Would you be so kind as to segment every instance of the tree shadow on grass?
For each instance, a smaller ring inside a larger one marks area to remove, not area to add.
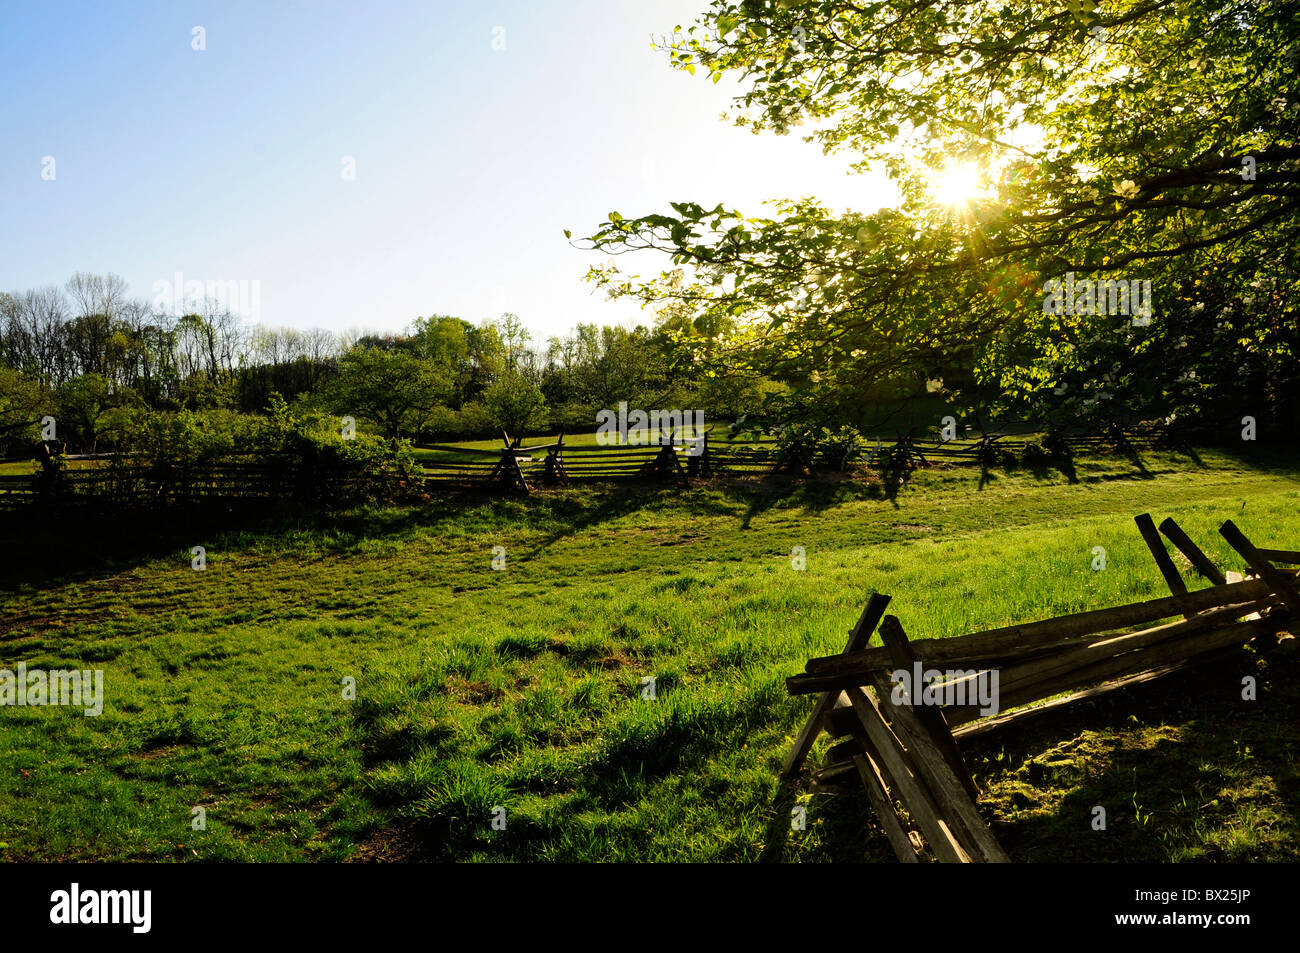
[[[26,584],[50,585],[52,580],[68,582],[115,574],[204,545],[210,550],[217,539],[226,551],[240,551],[260,538],[306,532],[327,532],[338,547],[408,532],[414,526],[434,526],[463,515],[466,509],[497,498],[481,491],[465,488],[416,504],[397,504],[387,507],[355,507],[333,510],[284,502],[246,501],[238,503],[174,506],[150,511],[90,507],[12,512],[0,519],[0,591]]]
[[[1235,444],[1202,448],[1228,459],[1242,467],[1263,472],[1292,476],[1300,462],[1300,444],[1285,444],[1279,443],[1254,445],[1250,442],[1243,441],[1239,444]],[[1191,457],[1200,465],[1205,465],[1198,455]],[[1194,455],[1196,451],[1188,447],[1183,452]]]
[[[255,530],[281,523],[285,512],[270,506],[253,508],[177,507],[159,511],[110,511],[74,510],[12,514],[0,524],[0,591],[26,584],[49,586],[53,581],[68,582],[119,572],[190,549],[222,534]]]
[[[806,513],[818,513],[845,503],[861,500],[887,501],[898,507],[896,498],[905,482],[900,480],[892,484],[862,481],[848,474],[837,473],[803,478],[785,475],[771,475],[754,484],[730,484],[723,489],[729,498],[747,503],[745,514],[742,518],[742,528],[748,529],[755,518],[777,508],[800,508]]]
[[[1078,484],[1080,480],[1073,458],[1066,456],[1057,456],[1046,462],[1027,465],[1022,464],[1035,478],[1041,481],[1045,481],[1051,478],[1053,470],[1062,474],[1070,485]]]
[[[1027,472],[1038,482],[1046,482],[1053,479],[1053,472],[1058,472],[1066,478],[1067,483],[1072,485],[1080,482],[1073,458],[1067,455],[1056,454],[1049,456],[1042,456],[1028,461],[1018,458],[1014,455],[1006,455],[995,465],[985,457],[981,457],[978,464],[980,471],[978,490],[982,491],[990,483],[997,479],[995,469],[1000,469],[1009,474]]]
[[[772,815],[765,829],[764,846],[759,858],[761,862],[779,863],[784,857],[792,828],[791,818],[798,792],[796,779],[782,779],[772,800]]]
[[[978,807],[1003,847],[1018,862],[1294,861],[1300,854],[1300,774],[1292,755],[1300,740],[1300,653],[1259,655],[1231,649],[1205,665],[957,742],[986,794]],[[831,836],[849,836],[847,848],[866,849],[879,860],[891,858],[866,798],[839,798],[819,810]],[[796,796],[792,785],[779,787],[763,859],[780,860],[787,849],[789,808]],[[1254,675],[1260,688],[1258,701],[1242,700],[1242,678]],[[1097,806],[1105,808],[1106,831],[1093,830]]]
[[[1137,447],[1125,439],[1120,445],[1119,451],[1141,475],[1145,477],[1151,475],[1151,471],[1148,469],[1145,461]]]
[[[529,558],[537,556],[565,538],[632,514],[674,492],[680,492],[680,488],[652,484],[632,483],[628,484],[614,484],[594,506],[588,499],[573,497],[559,498],[548,504],[548,515],[561,521],[565,527],[552,533],[536,544],[529,554]]]
[[[1059,715],[1047,715],[960,744],[990,795],[981,808],[1008,853],[1017,861],[1049,861],[1294,860],[1300,852],[1300,778],[1291,755],[1300,739],[1300,658],[1273,653],[1261,667],[1257,656],[1237,650],[1206,666],[1111,694]],[[1225,851],[1224,844],[1242,836],[1240,827],[1258,812],[1284,818],[1272,831],[1247,831],[1239,848]],[[1255,676],[1261,688],[1258,701],[1242,700],[1242,677]],[[1105,832],[1092,828],[1097,806],[1105,808]]]
[[[1030,464],[1021,462],[1007,464],[994,468],[981,464],[976,490],[982,491],[989,485],[1000,479],[996,470],[1000,469],[1006,474],[1028,473],[1035,481],[1042,483],[1052,483],[1057,472],[1064,477],[1069,485],[1136,480],[1148,480],[1178,472],[1176,468],[1152,470],[1139,460],[1134,466],[1135,472],[1080,475],[1074,460],[1070,458],[1057,458],[1047,462]]]

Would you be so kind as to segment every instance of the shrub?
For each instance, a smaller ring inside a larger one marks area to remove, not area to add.
[[[311,411],[294,411],[278,396],[272,398],[267,416],[246,415],[227,410],[153,412],[121,407],[105,414],[99,433],[117,452],[95,480],[85,483],[88,494],[125,505],[164,505],[170,502],[189,503],[211,498],[285,500],[314,505],[347,505],[362,502],[387,502],[409,493],[418,468],[408,443],[359,432],[345,440],[337,418]]]
[[[345,440],[337,418],[316,412],[294,412],[277,396],[272,397],[268,414],[250,435],[250,452],[269,478],[269,493],[273,496],[285,496],[304,503],[333,505],[394,500],[406,494],[419,470],[408,441],[382,438],[359,430]]]
[[[846,469],[850,462],[861,455],[864,440],[857,429],[849,425],[845,425],[833,431],[823,427],[821,434],[821,441],[823,452],[842,469]]]
[[[1021,460],[1024,465],[1033,468],[1043,467],[1049,465],[1054,455],[1045,447],[1042,439],[1036,438],[1027,442],[1021,454]]]

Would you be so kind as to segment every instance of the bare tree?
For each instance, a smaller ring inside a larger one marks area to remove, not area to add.
[[[334,333],[326,329],[318,328],[311,328],[306,333],[306,354],[314,363],[321,364],[340,355],[340,341]]]
[[[100,275],[78,272],[67,282],[66,289],[78,311],[78,316],[102,315],[111,319],[116,317],[127,297],[128,286],[124,279],[114,274]]]
[[[67,336],[67,300],[56,285],[30,290],[12,297],[10,337],[14,344],[23,348],[24,353],[21,366],[29,368],[48,385],[57,386],[74,374],[74,364],[69,350]]]

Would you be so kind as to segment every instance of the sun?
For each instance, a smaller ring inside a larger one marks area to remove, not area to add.
[[[982,178],[979,167],[973,162],[950,163],[932,181],[930,190],[935,201],[942,205],[956,207],[967,205],[983,193]]]

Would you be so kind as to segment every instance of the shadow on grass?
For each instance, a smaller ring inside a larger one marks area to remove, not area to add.
[[[1256,655],[1235,649],[1202,666],[958,743],[985,792],[979,811],[1015,862],[1291,861],[1300,859],[1300,774],[1293,756],[1300,739],[1300,653]],[[890,859],[867,800],[838,799],[821,814],[879,859]],[[775,826],[787,818],[796,791],[784,784],[778,791],[764,859],[781,860],[789,835]],[[1242,700],[1242,678],[1255,676],[1260,689],[1258,701]],[[1105,808],[1106,830],[1093,830],[1097,806]]]
[[[529,556],[536,556],[567,537],[628,515],[673,494],[682,492],[681,487],[639,483],[616,483],[593,505],[588,498],[581,496],[564,496],[543,500],[548,516],[561,522],[564,528],[550,534],[535,546]]]
[[[162,511],[83,511],[71,510],[48,513],[33,510],[9,515],[0,525],[0,591],[26,584],[50,585],[52,578],[65,582],[121,571],[181,551],[217,534],[277,525],[284,519],[283,513],[267,507],[241,509],[177,507]]]
[[[1028,472],[1036,479],[1040,481],[1046,481],[1051,479],[1053,470],[1062,474],[1070,485],[1078,484],[1080,480],[1073,458],[1067,457],[1058,457],[1045,462],[1033,464],[1021,464],[1020,466]]]
[[[471,746],[441,756],[437,776],[379,806],[393,808],[393,816],[402,818],[385,835],[378,831],[367,851],[383,850],[384,837],[401,847],[407,860],[464,860],[489,846],[482,819],[490,815],[495,804],[515,804],[514,796],[525,792],[544,795],[546,803],[512,809],[508,830],[491,834],[491,855],[497,859],[643,860],[656,858],[658,851],[683,849],[672,837],[658,844],[643,823],[629,824],[629,817],[641,817],[663,799],[663,790],[686,784],[701,798],[725,797],[732,781],[709,769],[722,758],[755,743],[788,717],[796,705],[776,682],[722,698],[683,697],[678,705],[661,695],[662,708],[633,709],[602,728],[594,745],[577,752],[580,760],[562,774],[541,780],[512,774],[512,764],[487,765],[470,754]],[[358,713],[358,726],[376,756],[366,761],[369,770],[383,770],[386,764],[399,764],[415,756],[427,740],[412,733],[389,738],[380,751],[385,713],[379,708]],[[769,830],[777,831],[782,817],[789,826],[789,806],[779,808]],[[689,822],[690,811],[672,822]]]
[[[1268,473],[1276,473],[1284,475],[1292,475],[1300,461],[1300,444],[1262,443],[1257,445],[1253,442],[1243,441],[1237,444],[1201,448],[1206,452],[1210,451],[1231,461],[1241,467]],[[1184,449],[1180,452],[1187,453],[1200,467],[1205,465],[1197,451]]]
[[[808,478],[782,474],[768,475],[757,483],[743,484],[725,484],[722,489],[727,498],[747,503],[741,526],[745,529],[750,528],[753,519],[777,507],[798,507],[807,513],[817,513],[841,504],[861,500],[889,501],[897,508],[896,497],[904,484],[901,480],[888,484],[877,482],[866,482],[850,473],[836,473]]]
[[[772,801],[772,815],[766,827],[765,833],[764,846],[759,858],[761,862],[775,863],[783,860],[789,843],[789,836],[792,828],[791,816],[798,792],[796,779],[785,779],[780,782]]]
[[[1047,715],[961,744],[989,796],[980,808],[1008,853],[1017,861],[1293,861],[1300,857],[1300,778],[1292,755],[1300,737],[1300,656],[1272,653],[1266,660],[1239,650],[1199,668],[1115,693],[1058,715]],[[1242,678],[1255,676],[1260,688],[1258,701],[1242,700]],[[1105,807],[1106,831],[1093,830],[1094,808]]]
[[[417,505],[404,505],[387,508],[356,508],[334,511],[285,503],[246,502],[235,505],[174,506],[158,510],[136,510],[86,507],[55,510],[27,510],[9,513],[0,518],[0,591],[26,584],[49,585],[53,579],[66,582],[121,572],[188,549],[220,539],[227,550],[243,550],[257,536],[276,537],[298,532],[329,532],[350,542],[407,532],[412,525],[436,525],[489,498],[480,493],[458,492]]]
[[[481,487],[447,488],[419,503],[334,511],[260,504],[172,508],[164,511],[82,512],[21,511],[0,515],[0,591],[26,584],[49,585],[52,579],[76,580],[114,573],[188,550],[198,540],[220,540],[227,551],[247,548],[256,538],[315,532],[322,537],[317,543],[327,549],[345,549],[361,541],[383,539],[462,522],[480,512],[559,525],[532,550],[534,556],[565,537],[670,501],[694,516],[731,516],[742,505],[741,527],[749,529],[754,519],[776,508],[799,507],[812,514],[850,501],[879,500],[899,507],[899,497],[910,485],[902,479],[883,480],[875,475],[829,473],[810,479],[778,474],[756,481],[717,479],[698,482],[695,490],[655,483],[589,484],[561,490],[543,489],[532,497],[506,496],[498,489]],[[1225,460],[1248,469],[1292,475],[1298,456],[1290,447],[1247,445],[1216,449],[1209,465],[1193,450],[1178,450],[1203,469]],[[1130,457],[1136,473],[1079,473],[1074,461],[1056,459],[1042,465],[1010,467],[1047,482],[1057,470],[1072,484],[1146,480],[1178,471],[1177,467],[1151,469],[1135,451]],[[993,472],[981,469],[978,485],[981,490],[997,477]]]

